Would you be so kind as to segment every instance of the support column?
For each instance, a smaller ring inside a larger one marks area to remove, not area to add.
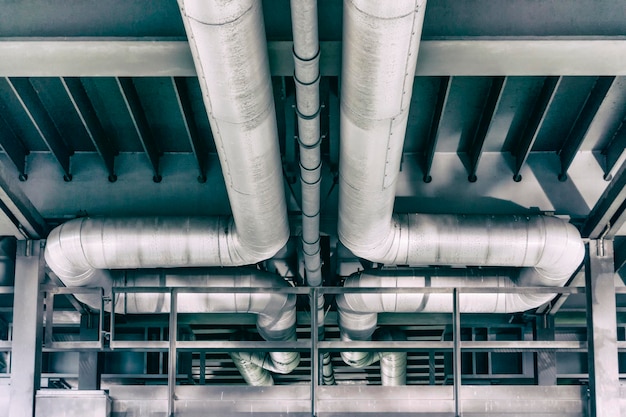
[[[557,384],[556,359],[556,351],[552,350],[542,351],[536,353],[536,375],[537,385],[544,386],[553,386]],[[535,326],[535,336],[538,341],[555,341],[554,315],[546,314],[545,315],[537,316]]]
[[[613,242],[609,240],[591,240],[588,245],[588,254],[586,264],[586,288],[587,310],[589,379],[591,394],[591,417],[614,417],[619,416],[620,405],[619,396],[619,384],[616,313],[616,303],[614,283]]]
[[[79,363],[78,386],[78,390],[100,390],[101,362],[100,358],[101,353],[92,351],[84,351],[79,353]],[[98,340],[99,334],[99,318],[97,314],[81,314],[80,332],[81,340],[88,341]]]
[[[29,417],[34,415],[34,405],[35,393],[40,388],[43,309],[43,297],[40,291],[40,285],[44,277],[43,241],[18,241],[15,272],[12,352],[11,369],[11,383],[9,409],[8,417]]]

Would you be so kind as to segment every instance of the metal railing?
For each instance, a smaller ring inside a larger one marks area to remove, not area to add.
[[[317,415],[319,388],[322,384],[320,367],[322,355],[326,352],[363,351],[447,352],[452,354],[453,376],[453,397],[456,415],[460,415],[460,392],[462,384],[461,352],[535,352],[548,351],[571,352],[587,352],[587,341],[473,341],[461,340],[461,326],[460,293],[552,293],[573,294],[584,293],[585,289],[580,287],[549,288],[543,287],[515,288],[367,288],[335,287],[229,288],[143,287],[113,288],[111,298],[104,298],[102,288],[68,288],[47,286],[41,289],[46,295],[44,351],[121,351],[168,352],[168,413],[172,416],[175,410],[177,361],[179,352],[199,352],[204,353],[242,351],[288,351],[311,352],[310,385],[311,415]],[[318,329],[320,325],[315,309],[316,303],[311,301],[310,340],[284,342],[203,340],[199,341],[179,340],[178,295],[186,293],[276,293],[306,296],[315,301],[319,295],[336,295],[348,292],[371,293],[435,293],[452,295],[452,340],[432,341],[352,341],[318,340]],[[116,321],[115,306],[116,295],[126,293],[153,293],[170,294],[170,303],[168,316],[169,336],[167,341],[135,340],[117,340],[115,336]],[[98,318],[98,339],[94,341],[53,341],[53,297],[66,294],[99,294],[102,300]],[[111,311],[109,329],[105,329],[104,312]],[[0,350],[10,351],[10,342],[0,342]],[[626,342],[618,342],[619,351],[626,351]],[[616,294],[626,293],[626,288],[616,288]]]

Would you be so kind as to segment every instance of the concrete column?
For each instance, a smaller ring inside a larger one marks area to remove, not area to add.
[[[15,270],[12,355],[11,366],[11,382],[9,408],[8,417],[29,417],[34,415],[34,406],[35,394],[40,385],[43,308],[43,297],[40,291],[40,286],[45,276],[42,241],[18,241]]]
[[[591,240],[588,245],[588,254],[586,264],[586,287],[587,309],[589,378],[591,394],[591,417],[620,417],[619,385],[616,313],[616,303],[614,283],[613,241]]]

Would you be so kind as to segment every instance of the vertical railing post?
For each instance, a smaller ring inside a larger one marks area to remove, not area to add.
[[[311,325],[311,415],[314,417],[317,415],[317,390],[320,376],[319,367],[320,360],[318,348],[319,328],[317,306],[318,292],[318,288],[311,288],[310,295]]]
[[[175,409],[175,396],[176,384],[177,362],[177,335],[178,331],[177,327],[177,299],[178,291],[176,288],[172,288],[170,292],[170,304],[169,327],[169,340],[168,373],[168,417],[174,417]]]
[[[540,351],[536,353],[536,381],[538,386],[552,386],[557,385],[556,358],[556,351],[550,350],[548,351]],[[539,341],[555,341],[554,315],[548,314],[544,314],[536,317],[535,322],[535,339]]]
[[[79,354],[79,365],[78,386],[79,390],[100,390],[101,365],[100,360],[101,354],[96,351],[81,351]],[[96,317],[93,313],[81,314],[80,329],[80,336],[85,338],[90,341],[100,337],[100,317]],[[99,315],[103,315],[101,311]]]
[[[43,295],[39,288],[45,275],[42,241],[18,241],[16,260],[14,293],[12,353],[11,360],[11,384],[8,417],[33,417],[35,409],[35,395],[40,386],[41,374],[41,358],[43,315]]]
[[[586,281],[587,315],[589,376],[591,400],[591,417],[614,417],[619,416],[620,411],[617,335],[616,303],[614,277],[613,241],[609,240],[591,240],[588,245],[588,252],[585,275]]]
[[[453,288],[453,354],[454,360],[453,365],[454,375],[453,379],[454,389],[455,417],[460,417],[461,415],[461,370],[461,350],[460,343],[461,331],[460,316],[459,293],[457,288]]]

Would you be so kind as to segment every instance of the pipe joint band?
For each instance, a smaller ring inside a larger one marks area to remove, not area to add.
[[[301,175],[301,181],[304,185],[309,186],[313,186],[318,185],[321,181],[322,180],[321,175],[318,175],[317,179],[314,181],[309,181],[305,180]],[[308,171],[312,172],[316,170],[316,169],[312,170],[308,170]],[[305,169],[304,167],[303,169]]]
[[[320,146],[323,138],[321,135],[316,142],[312,144],[304,144],[301,140],[299,135],[297,138],[297,139],[300,146],[305,149],[314,149]],[[316,168],[313,169],[317,169],[317,166]],[[312,169],[307,169],[310,170]]]
[[[297,73],[295,70],[293,76],[297,88],[297,85],[304,86],[302,87],[310,86],[314,85],[320,82],[321,78],[321,74],[318,68],[318,73],[316,77],[313,81],[307,82],[303,81],[297,77]],[[296,91],[297,93],[297,89],[296,87]]]
[[[299,164],[299,165],[301,169],[306,171],[308,172],[312,172],[316,171],[320,169],[322,165],[322,164],[321,160],[316,167],[312,168],[308,168],[302,165],[301,161]]]
[[[314,218],[319,216],[320,215],[320,211],[318,210],[316,213],[312,214],[308,214],[304,212],[302,212],[302,215],[305,217],[310,218]]]
[[[318,48],[316,53],[313,57],[306,59],[307,58],[302,58],[298,56],[295,50],[295,46],[292,46],[292,53],[295,59],[304,63],[310,62],[319,59],[321,50],[321,49],[318,44]]]
[[[320,114],[321,110],[321,106],[318,106],[318,107],[315,113],[311,115],[305,115],[299,111],[299,110],[296,105],[295,110],[297,115],[300,119],[307,120],[313,120],[317,118]]]
[[[318,235],[318,237],[315,241],[311,242],[308,242],[303,239],[305,238],[302,238],[302,241],[304,245],[312,246],[317,244],[318,248],[320,243],[321,239]],[[318,252],[319,252],[319,248],[318,250],[314,253],[308,255],[314,255]]]

